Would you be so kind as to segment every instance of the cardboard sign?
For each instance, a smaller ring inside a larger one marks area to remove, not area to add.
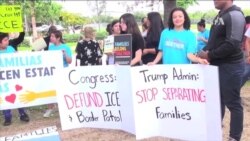
[[[130,63],[132,59],[132,35],[130,34],[123,34],[115,36],[114,37],[114,62],[115,64],[124,65],[130,65]]]
[[[47,45],[44,39],[45,38],[39,38],[33,42],[32,45],[33,50],[38,51],[40,51],[46,47],[47,47]]]
[[[23,30],[23,24],[22,19],[21,6],[13,5],[7,5],[9,6],[3,5],[5,6],[0,6],[0,32],[7,32],[5,33],[14,32],[22,32]]]
[[[42,141],[60,141],[60,139],[59,135],[57,131],[57,127],[55,126],[50,126],[52,127],[48,127],[40,129],[39,129],[29,132],[27,132],[11,136],[2,137],[1,136],[0,141],[39,141],[37,140]]]
[[[27,53],[23,52],[17,53],[8,53],[0,55],[0,110],[9,109],[13,109],[23,107],[27,107],[52,103],[56,103],[56,85],[58,85],[58,81],[55,79],[59,73],[63,67],[62,51],[48,51],[46,52],[33,52]]]
[[[130,86],[130,78],[122,74],[129,74],[130,67],[126,66],[121,66],[117,67],[113,66],[86,66],[88,67],[65,68],[65,70],[60,77],[60,87],[57,88],[58,93],[57,97],[60,115],[61,124],[63,130],[85,127],[99,128],[116,129],[123,130],[131,133],[135,133],[134,128],[134,120],[132,98],[130,94],[131,91]],[[123,85],[118,85],[119,83]]]
[[[136,138],[141,139],[156,136],[168,137],[169,138],[185,140],[221,141],[222,139],[221,123],[219,86],[218,77],[218,72],[217,67],[200,65],[156,65],[154,66],[144,66],[131,68],[131,85],[133,86],[132,90],[135,116]]]

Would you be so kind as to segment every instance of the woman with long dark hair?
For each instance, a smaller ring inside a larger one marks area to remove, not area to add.
[[[148,29],[146,39],[145,41],[146,43],[145,49],[144,47],[143,52],[142,60],[144,64],[146,64],[150,62],[154,61],[155,58],[158,52],[158,48],[160,39],[161,33],[164,28],[163,22],[161,17],[159,13],[157,12],[149,12],[147,16],[147,23]],[[162,61],[159,61],[159,65],[161,62]]]
[[[132,36],[132,59],[130,63],[131,66],[139,65],[141,60],[142,55],[142,51],[144,47],[144,41],[140,31],[137,23],[133,15],[129,13],[125,13],[127,14],[123,14],[120,18],[120,22],[121,30],[123,34],[131,34]]]

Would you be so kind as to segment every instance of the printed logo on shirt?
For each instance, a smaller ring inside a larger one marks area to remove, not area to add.
[[[172,48],[180,49],[184,49],[184,43],[176,39],[172,40],[168,40],[168,38],[165,43],[166,46]]]
[[[216,17],[216,18],[213,23],[215,25],[225,25],[224,20],[220,17]]]

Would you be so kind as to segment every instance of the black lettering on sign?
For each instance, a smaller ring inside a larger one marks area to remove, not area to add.
[[[94,122],[98,121],[98,117],[95,117],[92,111],[91,110],[90,115],[83,115],[83,112],[81,111],[77,111],[76,114],[77,117],[79,122],[81,123],[86,122]]]
[[[120,106],[120,105],[118,101],[119,98],[118,97],[119,92],[105,92],[106,96],[107,94],[107,99],[108,105],[107,103],[106,107],[113,106]]]
[[[122,118],[120,110],[118,110],[118,113],[114,114],[114,109],[113,112],[110,110],[102,110],[103,118],[105,122],[122,122]]]
[[[173,69],[173,80],[194,80],[195,81],[199,79],[199,74],[193,74],[189,72],[190,73],[185,73],[185,75],[182,71],[182,69],[178,70],[180,71],[178,72],[175,67]]]
[[[178,119],[187,120],[191,120],[191,116],[189,112],[180,112],[176,106],[173,108],[175,109],[169,112],[164,112],[160,111],[160,107],[156,107],[155,109],[156,111],[156,115],[157,119]]]
[[[164,73],[162,74],[149,74],[148,71],[150,70],[141,70],[140,73],[142,73],[144,78],[144,82],[147,83],[155,81],[163,81],[164,83],[165,85],[166,83],[167,78],[168,80],[168,75]]]

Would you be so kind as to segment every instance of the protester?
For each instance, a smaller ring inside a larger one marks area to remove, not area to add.
[[[148,20],[147,17],[143,17],[141,20],[142,28],[142,37],[145,39],[147,35],[148,28],[147,21]]]
[[[158,52],[158,49],[161,33],[163,31],[164,27],[163,22],[159,13],[157,12],[151,12],[147,14],[147,24],[148,28],[147,35],[145,39],[146,45],[145,43],[145,48],[143,50],[143,54],[142,58],[143,64],[146,64],[150,62],[154,61],[155,58]],[[159,61],[159,64],[161,64],[161,61]]]
[[[248,32],[250,28],[250,16],[247,16],[245,17],[246,23],[245,29],[246,31],[242,45],[242,48],[244,52],[245,62],[245,70],[243,74],[242,86],[244,86],[245,83],[249,80],[250,74],[250,42],[249,44],[250,33]]]
[[[209,64],[207,60],[206,59],[202,59],[194,55],[196,52],[196,38],[194,33],[189,30],[190,28],[190,20],[186,12],[183,8],[175,8],[171,11],[168,23],[169,27],[166,29],[164,29],[161,35],[160,40],[158,51],[159,49],[159,51],[156,57],[153,61],[147,64],[152,65],[157,64],[163,57],[163,64],[191,64],[191,62],[194,62],[202,64]]]
[[[113,20],[110,24],[110,34],[108,35],[114,35],[112,36],[120,35],[121,31],[120,27],[120,23],[119,20]],[[103,59],[106,60],[107,60],[107,64],[112,65],[110,64],[114,64],[114,52],[110,53],[104,53],[106,54],[102,56],[104,57],[104,56],[108,59]],[[104,61],[103,63],[105,63]]]
[[[76,64],[82,66],[100,65],[100,58],[102,57],[102,53],[98,42],[95,41],[95,30],[91,27],[85,27],[83,31],[84,33],[84,39],[78,42],[77,47],[76,45],[76,50],[75,50],[77,55],[76,56],[76,60],[80,59],[80,64]]]
[[[242,81],[242,77],[244,70],[244,64],[243,53],[241,49],[241,44],[243,37],[245,25],[245,19],[241,9],[233,4],[233,0],[214,0],[214,4],[216,9],[220,10],[218,14],[215,18],[212,26],[210,32],[210,38],[207,45],[202,52],[199,53],[199,56],[210,61],[211,65],[218,66],[220,87],[221,105],[221,114],[223,119],[225,112],[225,106],[229,109],[230,113],[230,120],[229,141],[240,141],[243,129],[243,109],[241,101],[240,92]]]
[[[140,65],[141,61],[142,53],[142,51],[144,47],[144,41],[140,31],[137,23],[133,15],[129,13],[125,13],[127,14],[123,14],[120,18],[121,33],[124,34],[131,34],[132,36],[132,59],[130,63],[131,67],[132,66]]]
[[[4,33],[0,32],[0,55],[6,53],[14,53],[16,52],[14,48],[13,47],[9,45],[9,38],[8,33]],[[5,120],[3,124],[5,126],[9,126],[12,122],[12,115],[11,110],[3,110],[3,112]],[[19,108],[18,111],[20,116],[20,120],[25,122],[29,122],[29,116],[28,116],[23,108]]]
[[[47,46],[43,49],[45,50],[48,50],[50,43],[50,41],[51,33],[57,30],[56,26],[53,25],[52,24],[48,30],[47,35],[48,36],[44,37],[44,41],[45,41]]]
[[[206,20],[202,19],[197,23],[197,28],[199,32],[198,31],[197,39],[198,43],[197,44],[197,52],[201,51],[207,44],[209,37],[209,30],[206,29],[206,26],[205,21]]]
[[[50,32],[50,40],[51,44],[49,46],[48,51],[58,51],[56,50],[62,51],[62,56],[63,66],[68,68],[69,64],[71,64],[72,60],[72,55],[70,47],[63,42],[62,33],[62,32],[58,30],[54,30]],[[49,104],[47,109],[43,116],[46,117],[50,117],[52,115],[55,105],[53,104]]]

